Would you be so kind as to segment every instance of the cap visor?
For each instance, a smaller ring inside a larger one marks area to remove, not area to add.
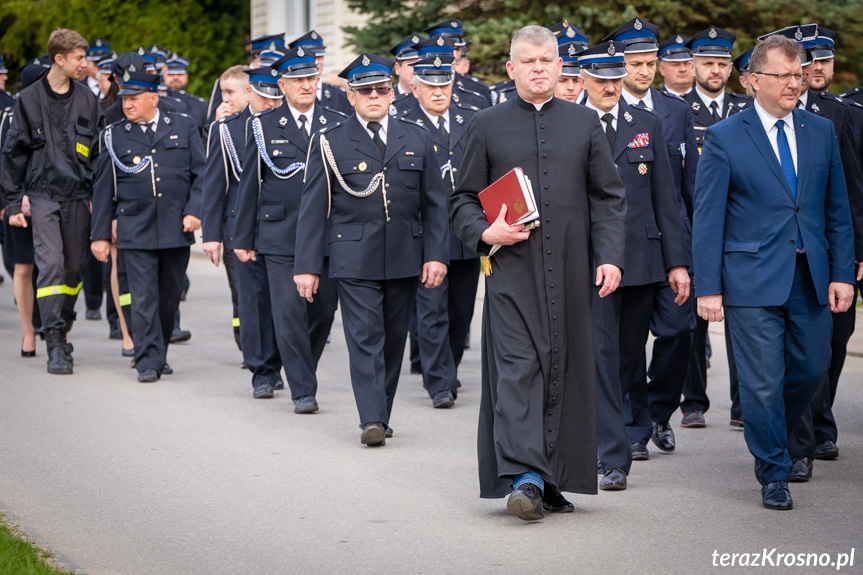
[[[648,42],[643,42],[627,45],[625,48],[624,53],[628,54],[637,53],[658,52],[658,45],[654,43]]]
[[[668,54],[660,56],[660,60],[664,61],[673,62],[677,62],[692,61],[692,57],[690,53],[676,53],[672,54]]]
[[[450,85],[453,81],[453,74],[442,74],[428,75],[415,72],[414,76],[419,81],[427,85],[442,86]]]
[[[124,96],[131,96],[141,94],[149,91],[138,88],[126,87],[122,87],[117,95]]]
[[[351,81],[347,84],[352,88],[384,83],[391,83],[392,79],[391,76],[383,75],[377,76],[369,76],[353,81]]]
[[[298,70],[289,71],[287,70],[283,73],[281,75],[282,78],[304,78],[316,76],[319,74],[317,67],[313,66],[311,67]]]
[[[599,79],[620,79],[626,77],[627,75],[625,68],[622,67],[618,68],[585,69],[580,73]]]
[[[280,99],[284,96],[278,86],[263,85],[251,81],[250,85],[253,91],[263,97],[270,99]]]
[[[693,52],[692,56],[720,58],[732,58],[732,53],[721,51],[707,50],[705,51],[697,52]]]

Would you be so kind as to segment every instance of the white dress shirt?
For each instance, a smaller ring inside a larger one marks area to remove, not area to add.
[[[778,134],[778,130],[775,124],[777,120],[782,119],[785,123],[784,130],[787,138],[795,169],[795,173],[797,173],[797,152],[796,137],[793,116],[790,112],[782,118],[777,118],[768,113],[755,99],[754,105],[760,119],[770,142],[774,152],[781,165],[777,140]]]
[[[605,132],[606,126],[606,122],[602,118],[606,113],[610,113],[613,116],[612,127],[617,132],[617,125],[619,108],[619,104],[615,104],[614,108],[608,112],[605,112],[595,107],[588,99],[585,103],[586,106],[596,111],[599,117],[604,130]]]
[[[384,144],[388,143],[387,142],[387,137],[388,121],[389,115],[387,115],[378,122],[381,124],[382,128],[379,132],[380,137]],[[363,127],[372,138],[374,137],[374,133],[368,129],[368,122],[358,115],[357,114],[357,118]]]
[[[622,90],[622,95],[626,103],[634,107],[638,107],[639,102],[643,101],[645,106],[652,111],[654,108],[651,91],[649,89],[643,98],[639,99],[639,98],[631,94],[625,89]]]
[[[314,110],[314,105],[306,112],[301,112],[294,108],[289,104],[287,104],[289,110],[298,128],[303,129],[310,135],[311,123],[313,118]],[[304,128],[299,120],[299,115],[305,115],[306,119],[306,124]]]
[[[694,90],[704,104],[708,111],[710,111],[710,104],[715,101],[717,105],[717,112],[720,118],[724,116],[723,103],[724,105],[724,91],[719,96],[715,98],[711,98],[703,93],[697,88]]]
[[[434,128],[439,129],[438,124],[439,120],[437,119],[440,117],[444,117],[444,127],[448,134],[450,133],[449,110],[448,108],[441,116],[434,116],[426,110],[420,106],[425,114],[429,119],[434,127]]]

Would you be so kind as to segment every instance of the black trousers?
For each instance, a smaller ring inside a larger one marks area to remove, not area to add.
[[[118,299],[121,307],[120,312],[123,314],[129,335],[133,340],[133,344],[135,339],[132,320],[131,296],[128,277],[126,270],[126,259],[124,255],[124,251],[117,249],[116,260],[112,263],[117,267],[118,287],[119,292]]]
[[[339,290],[344,328],[349,354],[351,379],[361,425],[378,422],[388,426],[399,378],[407,333],[409,312],[414,304],[418,278],[410,277],[401,279],[377,280],[339,279]]]
[[[145,250],[127,249],[117,250],[123,255],[131,296],[132,319],[135,347],[135,358],[136,368],[139,373],[148,369],[152,369],[161,374],[166,363],[166,354],[185,281],[184,277],[190,254],[190,247],[184,247],[156,250]]]
[[[74,309],[81,286],[90,245],[89,238],[90,219],[89,204],[87,200],[76,200],[56,201],[41,197],[30,197],[35,259],[39,272],[36,297],[44,330],[56,329],[68,332],[76,316]]]
[[[686,413],[695,410],[706,412],[710,405],[706,390],[707,382],[707,342],[708,322],[696,316],[696,328],[693,334],[692,348],[690,353],[688,373],[683,386],[683,399],[680,407],[682,412]],[[693,306],[697,307],[696,298],[691,298]]]
[[[276,339],[270,292],[270,286],[266,267],[262,258],[255,261],[241,262],[232,251],[227,257],[226,261],[232,261],[231,271],[234,277],[238,300],[238,325],[244,362],[252,374],[252,387],[264,383],[275,384],[281,382],[281,372],[282,366]]]
[[[316,369],[326,345],[335,316],[338,305],[338,280],[323,276],[319,280],[318,291],[312,303],[306,303],[312,355],[315,369]],[[328,258],[325,258],[323,270],[329,269]]]

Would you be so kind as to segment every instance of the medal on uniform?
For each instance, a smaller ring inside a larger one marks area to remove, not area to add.
[[[135,156],[132,161],[133,164],[136,165],[140,164],[141,160],[142,159],[138,156]]]
[[[279,120],[279,125],[282,127],[286,126],[287,122],[288,122],[287,118],[283,116]]]
[[[640,163],[638,167],[638,171],[640,175],[644,175],[647,173],[648,169],[646,164],[644,163]]]
[[[361,171],[365,171],[367,168],[367,163],[363,161],[358,165],[358,169]]]

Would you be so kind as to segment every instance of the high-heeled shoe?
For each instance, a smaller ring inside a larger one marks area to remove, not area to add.
[[[31,351],[24,351],[23,346],[24,341],[22,338],[22,342],[21,357],[35,357],[36,355],[36,351],[35,349]]]

